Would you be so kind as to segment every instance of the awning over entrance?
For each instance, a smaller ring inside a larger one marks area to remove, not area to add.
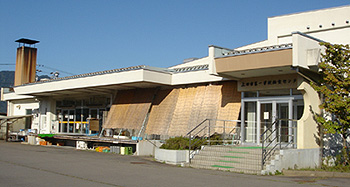
[[[220,57],[215,59],[216,69],[217,73],[222,76],[231,77],[238,79],[251,77],[255,77],[271,75],[290,74],[296,72],[291,69],[293,60],[292,57],[292,45],[285,45],[281,47],[275,47],[271,49],[267,48],[266,50],[260,49],[254,49],[242,52],[234,52],[226,56]]]

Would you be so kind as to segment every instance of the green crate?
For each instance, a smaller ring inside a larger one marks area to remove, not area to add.
[[[125,147],[125,155],[132,155],[132,147]]]

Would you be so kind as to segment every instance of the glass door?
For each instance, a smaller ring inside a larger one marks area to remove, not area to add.
[[[68,127],[69,133],[74,133],[75,131],[75,110],[69,110],[69,117],[67,125],[68,123]]]
[[[244,113],[243,118],[244,124],[243,122],[244,130],[242,133],[243,141],[247,143],[253,143],[260,144],[262,141],[260,136],[266,131],[264,135],[264,139],[268,137],[267,141],[277,141],[276,137],[278,137],[281,133],[281,141],[285,142],[290,141],[291,127],[292,123],[289,119],[293,118],[293,99],[282,99],[270,100],[262,99],[260,100],[258,99],[254,101],[247,101],[243,103],[244,110],[241,111]],[[275,124],[276,119],[280,119]],[[277,129],[280,125],[281,129]]]
[[[59,113],[59,132],[62,133],[74,133],[75,131],[74,127],[75,125],[75,110],[73,109],[62,109],[62,113]],[[61,112],[60,110],[59,112]]]
[[[256,143],[257,139],[257,124],[256,120],[257,102],[245,102],[244,105],[245,106],[244,113],[244,122],[245,126],[244,131],[245,142],[254,143]]]
[[[277,103],[277,104],[276,110],[277,116],[279,120],[277,125],[280,127],[280,131],[277,131],[277,135],[280,135],[281,141],[282,142],[288,142],[289,132],[289,124],[292,122],[286,119],[292,119],[290,118],[289,117],[289,108],[288,103]],[[282,134],[279,134],[280,133]]]
[[[60,121],[60,132],[63,133],[67,133],[68,126],[69,116],[69,110],[62,110],[62,121]]]
[[[268,138],[265,140],[269,142],[273,141],[277,141],[276,137],[280,137],[282,142],[288,142],[291,125],[291,121],[288,119],[292,119],[293,115],[292,110],[292,100],[282,100],[278,101],[267,101],[261,102],[260,107],[260,121],[258,121],[258,125],[260,130],[260,134],[262,134],[266,131],[264,138]],[[258,141],[261,142],[262,140]]]
[[[272,126],[274,121],[276,117],[275,112],[273,109],[275,109],[275,108],[272,102],[266,103],[265,102],[260,104],[260,119],[259,124],[260,128],[260,135],[264,133],[266,131],[264,138],[268,138],[269,142],[270,141],[275,137],[271,134],[275,127]]]

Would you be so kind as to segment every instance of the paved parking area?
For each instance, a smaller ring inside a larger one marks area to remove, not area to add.
[[[178,167],[155,162],[149,157],[126,156],[109,153],[99,153],[91,151],[82,151],[71,148],[60,148],[28,145],[17,143],[0,141],[0,186],[33,186],[37,187],[44,186],[165,186],[169,187],[176,186],[268,186],[284,186],[288,187],[303,186],[350,186],[350,179],[336,178],[287,177],[281,176],[267,176],[247,175],[228,172]]]

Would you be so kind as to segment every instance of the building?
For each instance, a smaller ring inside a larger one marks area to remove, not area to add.
[[[187,59],[181,64],[168,68],[151,67],[143,65],[60,78],[37,82],[31,81],[24,81],[14,87],[14,92],[3,94],[3,100],[9,101],[8,115],[22,115],[33,113],[34,117],[31,128],[37,129],[39,133],[68,134],[77,135],[101,133],[103,129],[114,129],[114,134],[155,139],[164,139],[175,136],[183,136],[207,119],[213,119],[217,124],[221,119],[235,125],[235,131],[240,143],[250,145],[261,145],[265,136],[273,138],[280,137],[279,141],[288,144],[299,150],[311,150],[315,156],[319,154],[317,125],[310,110],[320,114],[318,106],[320,102],[318,95],[309,83],[318,79],[318,65],[322,52],[321,41],[340,44],[350,44],[350,5],[268,18],[268,36],[267,40],[234,49],[230,49],[211,45],[208,49],[208,56],[200,59]],[[215,129],[211,133],[224,133],[227,127],[221,130]],[[313,161],[309,166],[319,165],[319,161]]]

